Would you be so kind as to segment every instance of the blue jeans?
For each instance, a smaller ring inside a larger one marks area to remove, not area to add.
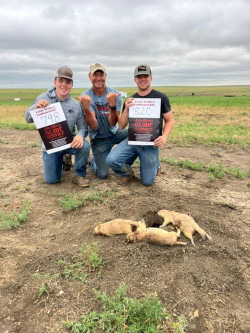
[[[108,177],[109,171],[109,166],[106,162],[107,157],[114,145],[118,144],[124,140],[128,137],[128,130],[126,129],[122,129],[124,130],[119,130],[112,136],[108,138],[99,138],[91,140],[91,145],[93,156],[93,158],[91,162],[91,167],[96,176],[102,179]]]
[[[88,158],[90,149],[89,143],[84,140],[84,144],[82,148],[78,149],[73,149],[71,148],[53,153],[49,154],[45,151],[43,151],[43,160],[44,178],[47,183],[51,184],[59,182],[61,178],[62,173],[63,155],[66,154],[75,155],[75,161],[74,170],[75,174],[81,177],[86,177],[86,170],[88,162]]]
[[[159,165],[159,148],[154,146],[128,145],[128,140],[124,140],[111,151],[106,160],[108,164],[116,174],[120,176],[127,177],[131,172],[131,167],[138,156],[140,160],[140,178],[143,184],[148,186],[153,184],[156,176]]]

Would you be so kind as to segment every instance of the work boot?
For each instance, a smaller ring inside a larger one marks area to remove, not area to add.
[[[89,187],[89,181],[86,177],[82,177],[78,176],[75,175],[74,177],[73,175],[72,182],[80,187]]]
[[[120,186],[124,186],[128,184],[131,180],[132,179],[136,176],[134,176],[134,172],[131,168],[129,172],[128,171],[128,176],[126,177],[122,176],[118,176],[117,185]]]
[[[63,170],[65,171],[69,171],[72,167],[73,166],[72,159],[70,154],[64,154],[63,157]]]

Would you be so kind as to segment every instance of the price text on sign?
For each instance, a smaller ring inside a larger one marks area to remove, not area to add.
[[[40,119],[43,123],[43,125],[44,127],[49,125],[53,125],[52,124],[60,122],[59,112],[55,112],[52,114],[45,115],[40,117]]]
[[[132,118],[159,118],[160,116],[160,107],[161,99],[159,98],[152,99],[144,98],[135,99],[133,101],[134,105],[133,106],[129,108],[129,117]]]
[[[67,121],[60,103],[58,102],[48,106],[44,108],[34,109],[30,111],[30,113],[38,130],[47,152],[49,154],[62,150],[70,148],[70,144],[73,139],[72,134],[69,129]]]
[[[55,103],[43,108],[35,109],[31,111],[32,116],[36,126],[38,129],[41,128],[59,123],[65,120],[66,120],[64,113],[60,104],[61,103]]]

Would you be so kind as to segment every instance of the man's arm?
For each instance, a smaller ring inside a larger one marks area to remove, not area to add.
[[[110,106],[110,111],[108,119],[109,124],[111,127],[115,126],[118,120],[118,115],[119,117],[120,108],[118,111],[117,108],[117,102],[118,98],[120,95],[120,93],[110,92],[109,92],[106,97],[108,102],[109,108]],[[121,103],[121,96],[120,98],[119,103],[120,105]]]
[[[84,143],[84,139],[86,136],[87,130],[87,126],[85,120],[84,113],[82,112],[82,108],[80,104],[79,105],[79,109],[76,109],[77,112],[78,110],[78,116],[76,120],[76,124],[77,132],[78,132],[71,143],[71,148],[82,148],[82,147]]]
[[[172,114],[171,111],[170,112],[162,114],[164,121],[164,123],[163,134],[156,139],[154,141],[155,146],[160,148],[164,146],[171,131],[173,126]]]
[[[123,129],[128,125],[129,111],[129,107],[133,106],[133,98],[131,97],[125,101],[125,105],[124,109],[122,113],[118,119],[119,129]]]
[[[85,115],[85,119],[88,126],[90,126],[91,129],[96,130],[98,129],[98,123],[95,114],[95,112],[90,110],[91,102],[91,97],[87,95],[84,95],[79,98],[77,98],[80,102],[83,108]]]

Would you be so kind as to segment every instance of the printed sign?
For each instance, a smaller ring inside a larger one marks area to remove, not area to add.
[[[129,108],[129,119],[128,140],[128,144],[133,145],[154,145],[154,140],[161,135],[162,128],[160,111],[161,103],[161,98],[135,98],[133,101],[134,105]]]
[[[29,111],[34,121],[35,125],[38,130],[45,147],[48,154],[63,150],[70,148],[70,143],[72,142],[73,138],[68,126],[61,104],[58,102],[48,106],[44,108],[40,108]]]

